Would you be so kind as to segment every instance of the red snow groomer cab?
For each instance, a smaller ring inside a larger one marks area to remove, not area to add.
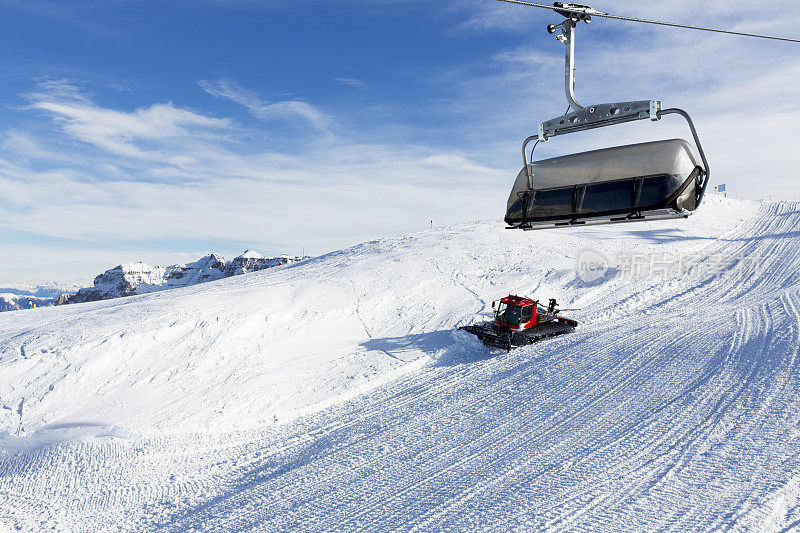
[[[550,299],[548,307],[542,307],[537,300],[518,296],[509,295],[498,302],[491,302],[496,316],[493,321],[461,327],[458,329],[478,336],[485,344],[504,348],[508,350],[517,347],[534,343],[543,339],[572,332],[579,324],[574,320],[560,316],[561,311],[555,299]]]

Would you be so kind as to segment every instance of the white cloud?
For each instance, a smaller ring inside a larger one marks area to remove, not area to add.
[[[488,2],[481,0],[453,0],[448,6],[452,13],[457,14],[468,13],[467,17],[450,31],[456,34],[466,34],[489,31],[500,30],[521,31],[530,27],[533,17],[530,11],[535,8],[498,2],[494,0]]]
[[[541,51],[534,51],[527,47],[525,48],[519,48],[512,50],[504,50],[494,55],[494,61],[521,65],[525,68],[538,68],[552,63],[553,57]]]
[[[65,133],[76,139],[116,154],[134,158],[147,158],[153,156],[148,148],[153,142],[160,143],[173,139],[230,129],[234,125],[231,120],[208,117],[189,110],[175,107],[172,103],[156,104],[129,112],[103,108],[96,105],[72,83],[62,80],[57,82],[47,81],[39,83],[39,91],[25,96],[30,102],[29,107],[49,114]]]
[[[241,87],[235,81],[228,79],[219,79],[214,81],[200,80],[199,85],[209,94],[216,97],[230,100],[245,107],[255,116],[264,120],[274,120],[291,121],[300,119],[321,130],[326,130],[330,125],[330,120],[326,115],[308,103],[298,100],[289,100],[270,103],[263,100],[254,92]]]
[[[367,88],[367,84],[363,81],[359,79],[355,78],[337,78],[333,81],[336,81],[342,84],[358,89],[363,89]]]
[[[31,100],[43,100],[66,101],[76,103],[83,103],[88,104],[91,96],[79,88],[75,80],[65,79],[66,78],[53,79],[46,77],[42,77],[37,80],[38,92],[27,95]]]

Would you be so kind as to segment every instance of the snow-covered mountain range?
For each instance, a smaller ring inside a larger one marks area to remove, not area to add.
[[[105,300],[184,287],[281,266],[299,262],[307,258],[284,255],[277,257],[265,257],[252,250],[247,251],[229,262],[219,254],[211,253],[194,262],[166,267],[160,266],[153,266],[143,262],[123,263],[97,276],[92,287],[79,289],[75,295],[63,296],[57,301],[57,305]]]
[[[76,285],[66,285],[54,283],[49,283],[41,285],[35,285],[24,283],[0,283],[0,312],[28,309],[33,306],[42,307],[53,305],[62,294],[70,295],[76,293],[80,287]]]
[[[0,312],[11,311],[26,309],[33,307],[44,307],[54,305],[55,300],[52,298],[40,298],[28,295],[21,295],[9,293],[0,293]]]

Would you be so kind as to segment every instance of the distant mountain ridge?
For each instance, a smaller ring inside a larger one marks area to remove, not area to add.
[[[32,308],[30,307],[45,307],[54,305],[56,300],[51,297],[38,297],[30,295],[23,295],[12,293],[0,293],[0,312],[13,311]]]
[[[61,294],[68,293],[74,293],[82,287],[76,284],[64,284],[52,282],[37,285],[21,282],[11,282],[9,283],[0,283],[0,294],[9,294],[23,296],[30,296],[43,299],[50,298],[58,298]]]
[[[0,312],[12,311],[24,309],[28,309],[34,306],[39,307],[44,307],[53,305],[62,294],[73,294],[81,288],[77,285],[63,285],[55,283],[50,283],[42,285],[33,285],[25,283],[2,283],[0,286]]]
[[[92,287],[82,288],[73,295],[62,295],[55,304],[60,305],[105,300],[184,287],[299,262],[311,258],[284,255],[277,257],[265,257],[254,251],[249,250],[230,261],[226,261],[221,255],[212,253],[190,263],[165,267],[153,266],[143,262],[123,263],[97,276]]]

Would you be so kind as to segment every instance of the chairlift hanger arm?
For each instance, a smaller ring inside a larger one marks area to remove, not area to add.
[[[800,39],[728,30],[660,21],[613,15],[595,10],[585,5],[556,3],[556,5],[551,5],[519,0],[496,0],[507,3],[552,10],[577,22],[581,20],[588,22],[593,17],[598,17],[631,22],[702,31],[741,36],[788,42],[800,43]]]

